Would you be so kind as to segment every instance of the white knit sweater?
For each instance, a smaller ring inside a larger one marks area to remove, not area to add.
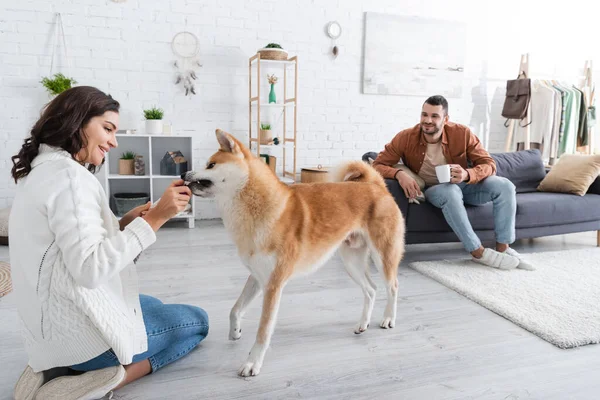
[[[120,232],[118,221],[110,209],[104,190],[100,183],[85,167],[74,161],[68,153],[42,144],[39,154],[32,163],[33,169],[27,177],[19,180],[9,220],[10,261],[14,289],[30,366],[35,372],[59,366],[67,366],[87,361],[112,348],[122,364],[130,364],[134,355],[147,350],[147,339],[140,305],[136,271],[133,261],[136,256],[156,240],[155,231],[141,218],[137,218]]]

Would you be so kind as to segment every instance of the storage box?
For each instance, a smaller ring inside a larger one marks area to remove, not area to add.
[[[146,204],[150,199],[149,193],[116,193],[113,195],[116,211],[117,216],[121,217],[123,216],[132,209],[138,206]]]
[[[318,165],[316,168],[301,168],[301,183],[327,182],[329,178],[328,176],[329,168]]]
[[[275,172],[276,174],[276,161],[277,161],[276,157],[271,155],[265,154],[261,154],[260,156],[266,164],[270,167],[274,174]]]
[[[182,151],[168,151],[165,155],[161,161],[160,166],[160,175],[179,176],[188,171],[188,165],[187,161],[181,152]]]

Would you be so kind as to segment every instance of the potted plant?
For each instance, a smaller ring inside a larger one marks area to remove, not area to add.
[[[55,96],[61,93],[66,90],[70,89],[73,85],[78,83],[75,79],[66,77],[61,73],[57,73],[52,77],[44,77],[40,82],[46,89],[51,96]]]
[[[131,151],[127,151],[122,154],[119,160],[119,175],[134,175],[135,170],[134,166],[134,162],[136,154]]]
[[[147,134],[160,134],[163,130],[163,126],[162,119],[164,115],[164,110],[154,107],[149,109],[144,110],[144,114],[146,121],[145,126]]]
[[[266,145],[270,143],[272,141],[271,126],[270,124],[261,123],[260,136],[260,144]]]
[[[288,60],[288,55],[287,51],[282,48],[280,44],[274,43],[269,43],[263,48],[258,50],[261,59],[272,60]]]

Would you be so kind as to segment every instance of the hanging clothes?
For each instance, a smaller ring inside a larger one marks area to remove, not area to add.
[[[562,124],[564,123],[563,119],[563,113],[562,96],[560,92],[552,86],[550,82],[544,80],[540,81],[553,93],[553,120],[549,154],[549,164],[553,165],[558,158],[558,154],[559,138],[561,134]]]
[[[551,145],[554,121],[554,110],[555,92],[538,80],[534,80],[531,85],[531,100],[529,113],[531,113],[530,136],[530,142],[539,144],[542,151],[542,157],[545,163],[549,163],[551,151]]]
[[[580,109],[579,112],[579,119],[577,139],[577,146],[588,146],[588,125],[587,112],[588,108],[585,99],[584,93],[578,88],[574,87],[574,89],[578,92],[579,96]]]
[[[580,123],[581,98],[580,93],[578,89],[571,85],[567,88],[573,93],[573,106],[574,128],[574,134],[572,139],[574,148],[573,152],[577,151]]]
[[[565,135],[566,125],[567,127],[566,115],[567,117],[566,108],[567,108],[566,99],[567,95],[565,91],[558,86],[554,80],[550,82],[551,87],[559,93],[561,101],[560,115],[560,119],[559,134],[557,138],[557,146],[556,157],[559,158],[563,151],[561,144]]]
[[[571,86],[564,85],[565,87],[571,94],[572,103],[571,104],[570,135],[565,138],[565,153],[570,154],[576,153],[577,149],[577,137],[579,125],[579,120],[580,100],[578,95],[578,91]]]
[[[529,148],[535,148],[540,149],[544,163],[552,165],[564,154],[573,154],[583,150],[582,147],[588,146],[592,143],[591,130],[596,123],[596,110],[594,106],[594,86],[588,83],[591,79],[586,80],[586,84],[580,88],[564,81],[531,79],[531,95],[529,107]],[[523,138],[517,144],[517,151],[525,148],[524,127],[516,123],[515,130],[515,137]]]
[[[559,137],[559,144],[558,157],[566,153],[570,154],[574,153],[575,147],[572,143],[574,142],[574,137],[576,137],[576,129],[574,125],[573,110],[573,102],[574,94],[559,82],[553,81],[554,87],[562,92],[562,100],[564,115],[563,133],[561,137]]]

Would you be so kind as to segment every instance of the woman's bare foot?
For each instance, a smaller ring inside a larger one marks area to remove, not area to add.
[[[125,378],[114,390],[116,390],[138,379],[151,373],[152,369],[151,365],[148,359],[124,366],[124,367],[126,373]]]

